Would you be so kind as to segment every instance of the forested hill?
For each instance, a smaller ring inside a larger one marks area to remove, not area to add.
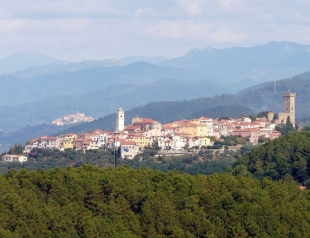
[[[236,94],[223,94],[212,97],[172,102],[156,102],[148,104],[144,106],[134,108],[125,112],[125,124],[130,125],[132,117],[139,116],[152,118],[162,123],[165,123],[186,118],[190,118],[204,116],[215,118],[223,116],[234,117],[239,117],[243,115],[248,115],[255,114],[261,111],[269,110],[273,110],[277,113],[283,110],[283,102],[282,93],[289,91],[296,92],[296,119],[310,117],[310,94],[307,92],[310,87],[310,72],[287,79],[276,81],[276,88],[274,82],[267,82],[251,87]],[[81,124],[62,132],[75,132],[90,131],[97,128],[108,130],[115,130],[115,114],[111,114],[94,122]]]
[[[130,126],[132,117],[140,116],[146,118],[152,118],[162,123],[167,123],[169,122],[186,118],[200,117],[202,115],[208,115],[208,117],[217,118],[226,115],[233,117],[239,117],[242,115],[246,115],[255,114],[255,110],[249,108],[244,106],[232,105],[227,105],[217,106],[211,107],[212,101],[208,101],[208,99],[202,98],[200,99],[187,101],[169,102],[151,103],[141,107],[134,108],[125,112],[125,124]],[[62,134],[69,133],[88,132],[97,129],[101,129],[111,131],[115,131],[115,114],[111,114],[107,116],[94,121],[90,123],[83,123],[60,132],[58,132]],[[234,97],[229,95],[224,95],[220,97],[222,97],[226,102],[227,98]],[[210,108],[206,107],[210,103]]]
[[[293,133],[289,133],[273,141],[269,141],[263,145],[255,148],[246,154],[239,158],[233,166],[233,174],[246,174],[249,172],[254,175],[254,177],[261,179],[268,177],[274,180],[295,180],[301,183],[305,183],[308,179],[310,184],[310,132],[297,132]]]
[[[293,183],[273,182],[267,179],[261,181],[246,177],[240,176],[235,177],[227,174],[206,176],[201,175],[193,176],[176,172],[164,173],[147,169],[135,170],[125,167],[102,169],[90,165],[77,168],[56,169],[31,172],[24,169],[18,172],[11,170],[5,175],[0,176],[0,188],[1,220],[0,237],[157,237],[308,237],[310,233],[310,204],[308,191],[302,191]]]

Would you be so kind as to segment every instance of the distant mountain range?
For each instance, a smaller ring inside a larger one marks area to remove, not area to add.
[[[155,57],[137,56],[130,56],[126,57],[119,59],[126,64],[130,64],[143,61],[144,62],[150,63],[153,64],[159,64],[168,60],[170,60],[166,57],[160,56]]]
[[[232,84],[246,80],[250,80],[257,83],[284,78],[305,72],[310,70],[310,46],[287,42],[270,42],[269,44],[250,47],[235,47],[222,49],[206,48],[201,50],[197,49],[193,49],[182,57],[171,59],[161,63],[161,65],[185,68],[211,76],[226,84]]]
[[[13,54],[4,58],[0,59],[0,74],[7,73],[12,73],[18,71],[27,69],[33,67],[37,67],[46,66],[52,64],[65,65],[69,63],[69,62],[57,59],[51,56],[47,56],[38,52],[28,51],[30,52],[21,52]]]
[[[57,64],[50,64],[46,66],[38,67],[27,68],[27,69],[15,72],[10,75],[12,75],[17,78],[26,79],[31,79],[48,75],[58,74],[68,72],[74,72],[87,69],[101,67],[106,67],[121,66],[125,65],[122,61],[118,60],[110,59],[106,59],[108,60],[97,61],[99,60],[92,60],[84,61],[76,63],[71,63],[63,65]]]
[[[277,108],[282,103],[274,104],[268,104],[268,96],[253,98],[257,91],[243,97],[241,102],[236,103],[234,95],[229,98],[227,94],[236,92],[254,85],[258,82],[271,81],[289,77],[303,72],[310,71],[310,47],[294,43],[284,42],[272,42],[266,45],[250,47],[236,47],[224,49],[218,49],[208,48],[200,50],[196,49],[189,52],[182,57],[167,60],[162,57],[127,57],[120,60],[86,61],[75,63],[66,62],[37,53],[15,54],[0,61],[0,68],[12,73],[0,75],[0,128],[7,132],[31,125],[50,122],[54,119],[78,110],[94,117],[102,117],[114,112],[120,105],[126,110],[144,105],[151,102],[183,100],[190,100],[196,98],[225,94],[217,97],[228,97],[227,101],[214,101],[213,108],[221,106],[230,105],[245,107],[251,110],[260,110],[265,105]],[[197,107],[193,103],[192,107],[197,111],[184,112],[183,116],[189,116],[193,113],[211,107]],[[281,100],[281,96],[275,96],[274,101]],[[273,82],[267,86],[273,89]],[[250,96],[251,103],[245,103]],[[140,60],[152,62],[157,64],[146,63]],[[252,105],[256,100],[258,105]],[[304,110],[303,115],[309,113]],[[11,64],[16,66],[10,68]],[[292,83],[292,88],[296,85]]]
[[[189,99],[198,97],[211,96],[215,93],[220,93],[224,90],[216,85],[203,80],[192,81],[190,84],[186,81],[174,79],[164,79],[156,82],[143,85],[137,85],[123,84],[111,86],[88,92],[75,95],[62,95],[50,97],[32,102],[14,105],[6,105],[0,106],[0,129],[7,131],[13,130],[24,126],[50,122],[55,119],[63,116],[69,113],[73,113],[77,110],[83,112],[92,117],[101,117],[115,111],[121,105],[124,109],[128,109],[146,104],[155,101],[165,101]],[[79,88],[74,90],[82,89],[87,87],[87,81],[83,82],[81,79]],[[57,85],[49,87],[53,90],[57,90]],[[99,84],[93,84],[94,87]],[[64,90],[61,87],[59,91]]]

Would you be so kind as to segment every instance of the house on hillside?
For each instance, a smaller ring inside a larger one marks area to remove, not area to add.
[[[140,150],[139,149],[139,145],[132,141],[121,141],[120,151],[121,153],[121,158],[125,158],[132,159],[138,154]]]
[[[28,158],[26,156],[22,155],[17,155],[9,154],[5,154],[7,155],[3,155],[1,159],[1,161],[6,162],[18,162],[22,163],[23,162],[27,162]]]

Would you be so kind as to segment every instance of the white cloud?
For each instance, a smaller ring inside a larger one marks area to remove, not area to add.
[[[139,0],[55,0],[51,1],[43,0],[32,0],[26,1],[18,0],[0,1],[0,58],[17,51],[24,50],[36,50],[70,60],[96,59],[113,58],[129,55],[165,55],[170,57],[183,54],[192,48],[215,47],[245,46],[266,43],[273,40],[282,41],[293,41],[305,44],[310,44],[310,17],[308,13],[310,2],[305,0],[276,0],[272,1],[262,0],[155,0],[151,1]]]
[[[191,16],[199,16],[203,14],[201,7],[200,2],[196,0],[178,0],[182,9],[188,14]]]

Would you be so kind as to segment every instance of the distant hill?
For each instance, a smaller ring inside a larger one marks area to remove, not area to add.
[[[154,57],[140,56],[129,56],[119,59],[126,64],[130,64],[143,61],[144,62],[150,63],[153,64],[158,64],[163,62],[169,60],[168,58],[161,56]]]
[[[15,77],[25,79],[30,79],[38,77],[41,77],[45,75],[56,74],[67,72],[75,72],[81,70],[100,67],[104,66],[105,67],[121,66],[125,64],[123,62],[119,60],[108,59],[100,61],[96,60],[92,60],[84,61],[76,63],[70,63],[65,65],[55,64],[50,64],[46,66],[29,68],[21,71],[18,71],[12,74]]]
[[[9,117],[5,113],[0,117],[2,125],[11,125],[21,123],[19,118],[23,118],[23,122],[27,122],[35,117],[37,121],[44,115],[48,118],[57,113],[63,114],[66,111],[71,109],[85,112],[89,116],[91,111],[103,114],[109,110],[111,114],[101,117],[94,121],[89,123],[84,123],[62,130],[49,130],[50,134],[57,134],[85,132],[93,131],[94,129],[115,130],[115,112],[120,105],[125,109],[125,125],[131,124],[131,118],[136,116],[152,118],[162,123],[166,123],[177,120],[188,118],[197,118],[203,116],[214,118],[222,116],[234,117],[236,118],[245,115],[256,115],[259,111],[273,110],[277,113],[283,110],[283,104],[282,93],[288,91],[288,88],[297,93],[296,100],[296,109],[297,125],[299,122],[300,118],[310,118],[310,96],[307,90],[310,86],[310,73],[305,73],[288,79],[277,81],[277,87],[274,91],[274,82],[268,82],[255,86],[251,87],[236,94],[224,94],[211,97],[202,97],[197,99],[187,100],[171,101],[153,102],[142,106],[134,107],[135,103],[139,103],[138,98],[148,98],[152,100],[159,95],[163,98],[172,96],[169,89],[177,84],[173,80],[170,86],[161,87],[161,84],[147,85],[138,88],[123,85],[124,91],[120,92],[120,95],[128,95],[125,97],[120,97],[116,93],[110,101],[105,95],[105,91],[100,90],[92,94],[93,98],[98,100],[93,101],[92,97],[85,95],[79,99],[73,97],[59,98],[55,105],[47,100],[44,104],[40,105],[30,104],[26,106],[0,108],[0,112],[5,112],[14,109],[13,114],[19,113],[19,117],[14,119]],[[20,138],[25,138],[25,134],[22,129],[9,133],[4,133],[0,138],[0,143],[5,143],[7,139],[20,141]],[[189,87],[185,84],[187,92],[190,96],[192,90],[203,93],[205,87],[201,86],[195,87]],[[83,111],[79,108],[74,108],[76,105],[83,106]],[[26,136],[32,137],[28,131],[32,128],[28,128]],[[107,91],[117,91],[112,88],[107,89]],[[154,94],[148,94],[152,88]],[[176,90],[181,92],[181,89],[184,85]],[[57,103],[58,110],[54,110]],[[178,97],[186,96],[182,94]],[[35,110],[36,107],[40,109]],[[40,111],[41,114],[36,113]]]
[[[210,48],[200,49],[193,49],[183,56],[178,58],[174,58],[164,62],[160,65],[185,68],[216,78],[225,84],[234,84],[246,80],[250,80],[257,83],[284,78],[305,72],[310,70],[310,46],[287,42],[271,42],[265,45],[249,47],[236,47],[221,49]]]
[[[244,115],[256,114],[261,111],[269,110],[273,110],[277,113],[283,110],[283,102],[282,93],[290,90],[297,93],[296,100],[296,113],[297,123],[299,118],[306,118],[310,117],[310,96],[307,91],[310,87],[310,72],[295,76],[289,79],[281,80],[277,81],[277,88],[274,92],[274,82],[267,82],[251,87],[236,94],[224,94],[211,97],[173,102],[156,102],[148,104],[144,106],[138,107],[125,111],[125,122],[128,126],[131,122],[131,118],[137,115],[144,117],[150,117],[162,123],[167,123],[176,120],[205,116],[215,118],[222,116],[237,117]],[[115,113],[107,116],[90,123],[83,123],[60,133],[79,132],[93,131],[94,129],[115,130]]]
[[[27,52],[21,52],[13,54],[4,58],[0,59],[0,74],[7,73],[11,73],[33,67],[39,67],[46,66],[51,64],[55,64],[64,65],[68,64],[69,62],[64,61],[54,58],[55,57],[45,55],[39,52],[34,51],[31,51]]]
[[[0,106],[0,129],[7,131],[14,130],[28,125],[32,125],[50,122],[55,119],[74,112],[78,110],[85,113],[90,116],[98,118],[114,112],[117,107],[121,106],[125,109],[129,109],[134,107],[141,106],[147,103],[162,100],[167,101],[189,99],[196,97],[211,96],[216,93],[220,93],[224,90],[216,85],[203,80],[197,81],[192,81],[189,85],[188,81],[169,79],[165,79],[144,85],[137,85],[123,84],[112,86],[81,94],[76,95],[72,95],[48,97],[44,99],[17,105]],[[86,80],[80,82],[80,86],[81,90],[87,86],[87,77]],[[58,90],[55,86],[50,86],[51,90]],[[99,87],[97,83],[91,87]],[[59,91],[64,90],[62,87]]]
[[[100,67],[90,68],[74,71],[75,70],[58,73],[45,75],[38,77],[20,79],[11,75],[0,75],[0,105],[13,105],[40,100],[55,96],[61,96],[82,94],[105,88],[112,86],[124,84],[139,85],[154,83],[160,80],[183,80],[190,84],[194,81],[201,80],[207,83],[211,81],[210,77],[192,71],[187,69],[183,69],[149,64],[150,63],[141,62],[128,65],[112,67]],[[170,88],[170,93],[179,93],[172,88]],[[194,92],[190,98],[196,97]],[[116,91],[109,91],[110,95]],[[162,100],[159,96],[156,100]],[[213,95],[219,93],[214,91]],[[217,84],[212,81],[212,85]],[[147,103],[142,99],[142,103]],[[177,100],[172,98],[168,100]],[[69,64],[66,68],[70,68]],[[187,99],[185,97],[181,99]],[[225,90],[220,91],[224,92]]]

